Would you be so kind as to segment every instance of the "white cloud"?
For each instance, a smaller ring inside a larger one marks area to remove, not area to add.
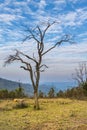
[[[70,2],[74,3],[74,4],[78,2],[80,2],[80,0],[67,0]]]
[[[75,4],[81,3],[85,3],[86,1],[84,0],[80,1],[82,0],[67,0],[67,1],[72,3]]]
[[[9,5],[11,2],[11,0],[5,0],[4,3],[5,5]]]
[[[68,13],[62,14],[59,15],[58,18],[59,19],[61,20],[62,24],[63,25],[67,27],[67,26],[74,27],[80,26],[84,24],[85,21],[86,23],[87,17],[87,9],[85,8],[78,8],[80,9],[76,9],[76,11],[69,11]]]
[[[39,4],[39,8],[42,9],[44,9],[46,5],[46,1],[44,0],[40,0]]]
[[[78,21],[80,21],[80,25],[81,24],[85,21],[87,20],[87,8],[82,8],[84,9],[77,9],[77,13]]]
[[[17,18],[16,17],[15,15],[7,14],[0,14],[0,21],[2,22],[6,22],[7,23],[11,21],[13,21]]]
[[[55,0],[54,3],[59,5],[62,4],[66,3],[66,1],[64,0]]]
[[[53,10],[57,11],[62,10],[63,10],[66,5],[66,1],[64,0],[55,0],[54,2],[54,6]]]
[[[83,32],[85,33],[81,33],[77,36],[80,38],[81,37],[82,38],[83,37],[87,37],[87,32]]]

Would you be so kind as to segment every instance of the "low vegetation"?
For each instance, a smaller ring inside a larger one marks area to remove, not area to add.
[[[27,108],[28,106],[28,105],[25,101],[24,99],[14,99],[15,104],[14,104],[13,108],[17,109],[18,107],[18,109],[23,108]]]
[[[87,82],[86,82],[82,84],[81,83],[79,87],[75,87],[68,89],[64,91],[61,90],[57,92],[55,91],[54,87],[51,87],[48,92],[47,94],[43,93],[40,89],[39,94],[39,96],[38,94],[39,98],[70,98],[79,99],[83,99],[87,98]],[[19,98],[23,98],[28,96],[26,95],[23,88],[21,87],[16,88],[15,90],[9,91],[6,89],[1,89],[0,92],[0,99],[4,99],[11,98],[9,99]],[[33,95],[32,96],[33,98]]]
[[[27,104],[28,105],[26,108],[22,109],[21,108],[19,109],[15,107],[14,109],[15,104],[18,103],[13,100],[0,100],[0,130],[87,130],[87,101],[82,100],[60,99],[62,98],[56,99],[39,99],[40,105],[41,105],[41,109],[39,110],[38,111],[33,109],[33,105],[34,101],[33,99],[25,99],[27,98],[23,99],[23,103]]]
[[[87,82],[86,82],[82,84],[81,83],[79,87],[75,87],[68,89],[64,91],[61,90],[57,92],[55,90],[52,86],[52,89],[51,87],[48,93],[46,94],[48,95],[45,94],[41,91],[39,91],[39,97],[42,98],[46,98],[44,97],[49,98],[67,98],[78,99],[82,100],[83,99],[87,99]]]
[[[70,89],[68,89],[65,91],[60,90],[57,94],[56,97],[68,98],[79,99],[85,99],[86,98],[87,100],[87,83],[85,84],[80,84],[82,85],[78,87],[74,87]]]
[[[19,87],[14,90],[10,91],[6,89],[1,89],[0,92],[0,99],[14,98],[21,98],[26,97],[26,95],[23,88],[21,87]]]

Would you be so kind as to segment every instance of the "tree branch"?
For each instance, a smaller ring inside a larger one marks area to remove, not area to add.
[[[44,55],[53,49],[57,46],[60,46],[62,44],[60,43],[66,42],[70,42],[71,43],[70,39],[71,39],[69,35],[64,35],[62,39],[63,40],[61,40],[58,42],[53,46],[47,50],[43,53],[42,52],[42,57]]]
[[[27,67],[21,66],[19,67],[22,68],[25,70],[29,71],[29,69],[25,68]]]
[[[56,21],[55,21],[51,23],[48,22],[48,24],[43,33],[42,37],[44,40],[45,35],[47,31],[52,25],[56,23]]]
[[[44,67],[48,68],[48,66],[44,64],[39,67],[40,68]]]
[[[33,58],[27,55],[20,51],[16,50],[19,54],[20,54],[33,61],[36,63],[37,63],[36,59],[33,57]]]
[[[42,57],[44,55],[53,49],[58,45],[58,46],[64,41],[60,40],[62,41],[58,42],[53,46],[43,53],[42,52]]]
[[[37,42],[39,42],[39,41],[36,37],[32,30],[28,29],[27,31],[31,34],[25,38],[26,40],[29,39],[33,39]]]

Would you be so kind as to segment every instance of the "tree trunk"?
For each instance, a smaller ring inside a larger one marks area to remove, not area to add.
[[[38,91],[36,91],[35,90],[34,95],[35,100],[34,109],[39,110],[40,109],[39,106],[38,95]]]

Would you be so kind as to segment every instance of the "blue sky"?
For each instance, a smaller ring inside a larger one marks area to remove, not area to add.
[[[87,61],[87,1],[85,0],[0,0],[0,77],[2,77],[13,80],[19,80],[23,82],[29,81],[30,82],[29,78],[29,74],[23,70],[19,69],[20,64],[16,62],[6,67],[3,67],[3,64],[6,58],[9,54],[13,54],[14,49],[18,49],[28,54],[32,55],[33,51],[35,52],[35,48],[33,45],[33,41],[22,44],[21,43],[22,40],[26,34],[24,30],[25,30],[25,27],[29,27],[27,26],[33,27],[37,25],[38,24],[45,23],[49,21],[57,21],[58,23],[53,26],[49,29],[48,34],[49,37],[45,40],[45,48],[48,48],[52,46],[55,42],[56,41],[60,40],[63,35],[65,34],[69,34],[73,36],[77,44],[72,45],[66,44],[64,44],[58,48],[58,47],[44,57],[43,62],[47,64],[49,67],[43,74],[42,72],[41,81],[68,81],[72,80],[72,74],[80,62]]]

